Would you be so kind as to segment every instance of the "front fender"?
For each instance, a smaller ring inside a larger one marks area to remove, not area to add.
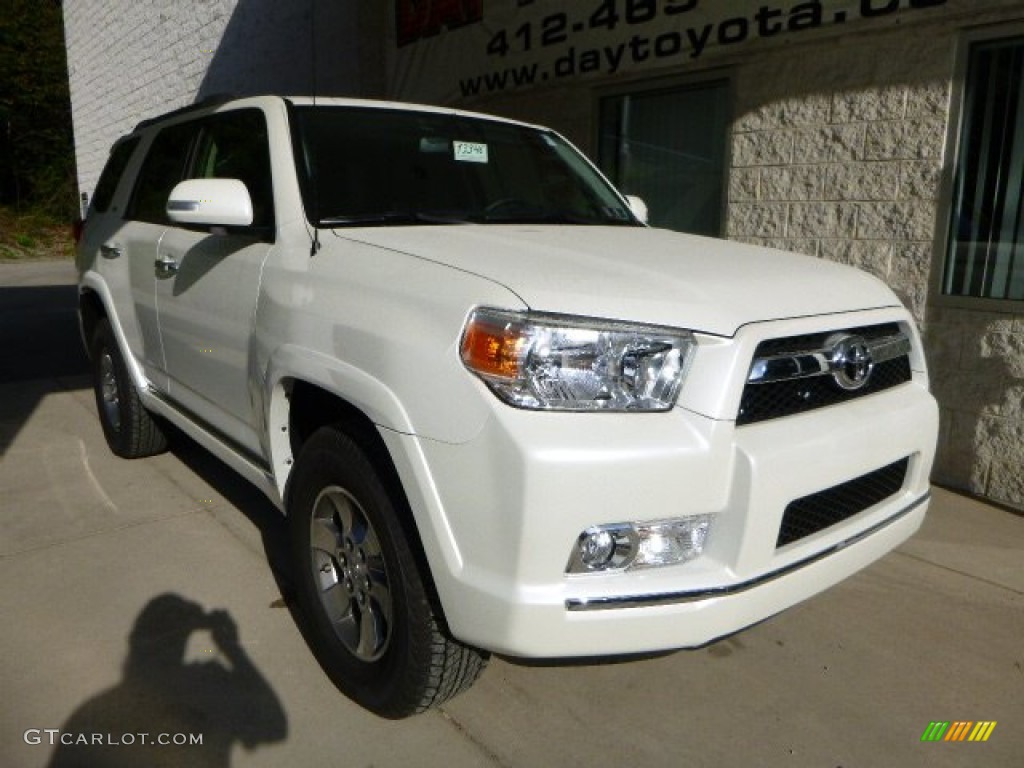
[[[321,353],[293,345],[283,345],[272,354],[268,367],[266,399],[268,405],[267,448],[280,498],[286,498],[286,487],[294,461],[289,433],[289,381],[300,380],[333,394],[359,410],[378,428],[408,498],[427,558],[433,573],[459,572],[463,564],[459,548],[434,487],[433,480],[413,428],[411,419],[394,391],[378,379],[358,368]]]
[[[270,459],[279,492],[283,495],[294,459],[287,429],[289,423],[288,380],[300,380],[335,395],[360,411],[377,426],[391,431],[408,434],[412,432],[411,420],[398,397],[385,383],[353,365],[324,354],[292,344],[284,344],[275,349],[268,361],[264,397],[267,404],[267,428],[262,431],[268,442],[264,449]]]

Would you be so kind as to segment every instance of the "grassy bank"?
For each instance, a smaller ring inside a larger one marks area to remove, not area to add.
[[[36,260],[73,259],[74,247],[70,223],[56,220],[49,216],[35,212],[16,212],[12,209],[0,206],[0,262]]]

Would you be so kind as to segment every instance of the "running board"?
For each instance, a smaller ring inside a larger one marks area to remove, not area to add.
[[[217,458],[258,488],[280,511],[284,512],[283,503],[273,475],[265,463],[242,448],[210,426],[196,420],[190,413],[179,407],[150,388],[140,392],[141,400],[147,409],[169,421]]]

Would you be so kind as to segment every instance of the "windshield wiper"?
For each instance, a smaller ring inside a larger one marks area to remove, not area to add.
[[[598,218],[570,211],[546,210],[539,209],[533,211],[505,212],[486,214],[476,220],[486,224],[530,224],[612,226],[619,225],[636,225],[635,221],[628,219]]]
[[[423,224],[461,224],[468,223],[465,216],[455,215],[443,215],[412,211],[387,211],[385,212],[324,217],[317,222],[317,226],[330,228],[337,227],[374,226],[393,226]]]

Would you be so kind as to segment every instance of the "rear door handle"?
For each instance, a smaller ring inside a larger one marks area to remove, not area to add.
[[[158,277],[166,277],[173,276],[178,270],[179,266],[176,260],[168,254],[162,254],[154,263]]]
[[[100,244],[100,253],[105,258],[112,259],[121,257],[123,253],[122,247],[118,244],[114,243]]]

